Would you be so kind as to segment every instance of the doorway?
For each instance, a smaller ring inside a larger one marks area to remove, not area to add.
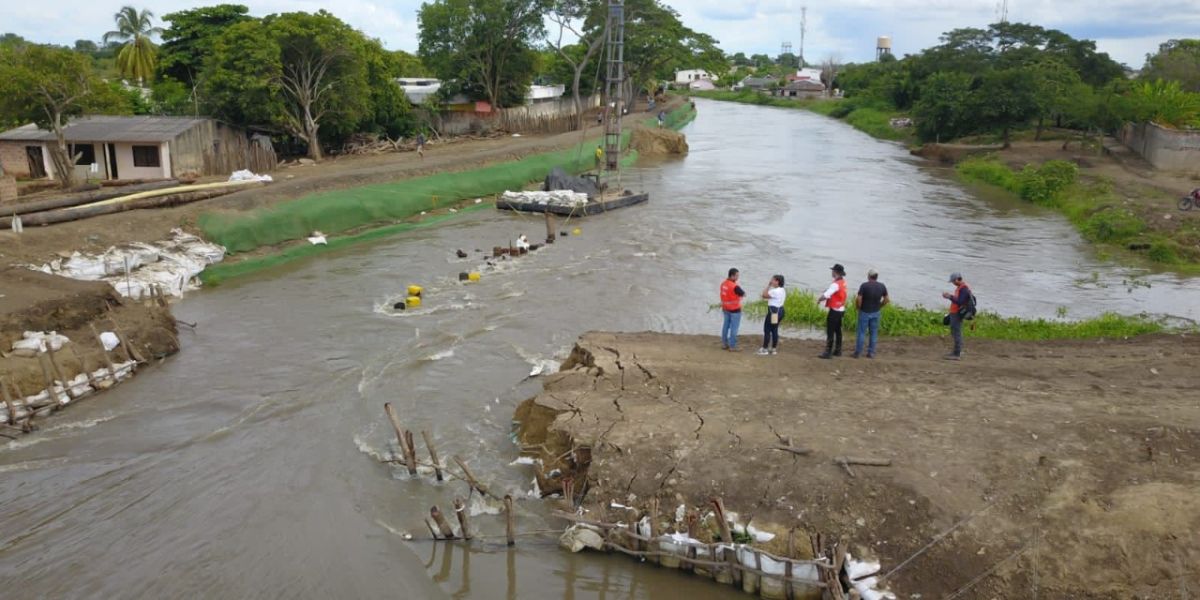
[[[27,146],[25,147],[29,172],[29,177],[33,179],[39,179],[47,177],[41,146]]]
[[[107,149],[109,172],[109,180],[115,180],[119,179],[117,164],[117,159],[115,145],[111,143],[107,144]]]

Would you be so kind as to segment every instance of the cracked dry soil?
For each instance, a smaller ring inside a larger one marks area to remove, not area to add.
[[[884,339],[879,359],[818,361],[816,342],[788,342],[775,357],[724,353],[715,337],[647,333],[583,335],[561,371],[545,380],[544,392],[518,407],[519,436],[526,451],[543,459],[538,478],[544,494],[561,492],[561,473],[587,483],[585,508],[613,501],[645,508],[651,496],[659,496],[665,514],[681,503],[701,507],[714,495],[757,527],[781,533],[792,527],[849,541],[852,555],[878,558],[885,573],[917,555],[885,580],[901,596],[945,597],[970,587],[964,598],[1167,598],[1200,588],[1200,336],[1164,335],[1125,340],[1014,342],[971,340],[963,363],[941,361],[945,339]],[[852,466],[853,475],[833,461],[838,456],[891,459],[891,467]],[[807,456],[774,449],[781,445],[809,449]],[[950,529],[954,529],[922,553],[917,552]]]

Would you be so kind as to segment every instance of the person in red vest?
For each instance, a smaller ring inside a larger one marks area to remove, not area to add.
[[[735,352],[741,351],[737,347],[737,336],[741,318],[742,299],[745,295],[744,291],[737,283],[739,276],[739,269],[731,268],[728,272],[727,279],[720,285],[720,298],[723,315],[723,323],[721,336],[723,349]]]
[[[971,292],[961,273],[955,272],[950,275],[949,282],[955,285],[955,291],[942,293],[943,298],[950,300],[950,309],[947,317],[953,340],[953,351],[943,357],[947,360],[960,360],[963,349],[962,327],[964,318],[973,315],[964,315],[963,308],[969,305],[971,298]]]
[[[842,340],[842,324],[847,298],[847,286],[844,278],[846,274],[844,268],[841,264],[836,264],[831,267],[832,282],[817,301],[819,305],[824,304],[828,309],[826,324],[827,342],[825,352],[818,356],[823,359],[830,359],[835,356],[841,356]]]

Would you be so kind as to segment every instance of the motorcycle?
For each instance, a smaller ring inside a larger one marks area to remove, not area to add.
[[[1179,200],[1178,205],[1179,210],[1187,211],[1192,209],[1195,206],[1200,205],[1200,188],[1197,188],[1190,193]]]

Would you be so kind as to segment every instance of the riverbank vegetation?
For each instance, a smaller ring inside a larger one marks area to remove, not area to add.
[[[723,89],[709,91],[690,91],[689,95],[716,100],[775,107],[810,110],[819,114],[843,120],[857,129],[880,139],[899,141],[908,141],[912,139],[910,132],[905,129],[892,127],[891,120],[905,116],[882,101],[866,97],[850,99],[811,98],[799,99],[772,96],[751,90],[728,91]]]
[[[1071,320],[1031,319],[1001,316],[990,312],[982,311],[966,328],[968,336],[991,339],[1012,340],[1032,340],[1104,338],[1120,338],[1161,332],[1165,330],[1164,326],[1144,316],[1129,316],[1107,313],[1097,317],[1075,321]],[[948,328],[943,325],[944,310],[929,309],[922,306],[906,307],[891,304],[883,308],[880,330],[882,336],[936,336],[948,334]],[[810,327],[825,328],[826,310],[817,304],[817,294],[811,290],[789,290],[785,303],[785,324]],[[842,328],[849,333],[857,330],[857,312],[851,301],[848,305]],[[759,318],[765,314],[765,300],[746,305],[745,313]]]
[[[970,157],[959,163],[955,169],[963,179],[999,187],[1027,201],[1054,209],[1064,214],[1089,241],[1116,246],[1139,254],[1153,262],[1174,267],[1200,267],[1200,228],[1195,220],[1179,219],[1163,219],[1152,210],[1130,202],[1115,193],[1109,183],[1103,180],[1085,181],[1078,178],[1076,164],[1054,159],[1039,165],[1026,165],[1022,170],[1014,170],[994,157]]]

